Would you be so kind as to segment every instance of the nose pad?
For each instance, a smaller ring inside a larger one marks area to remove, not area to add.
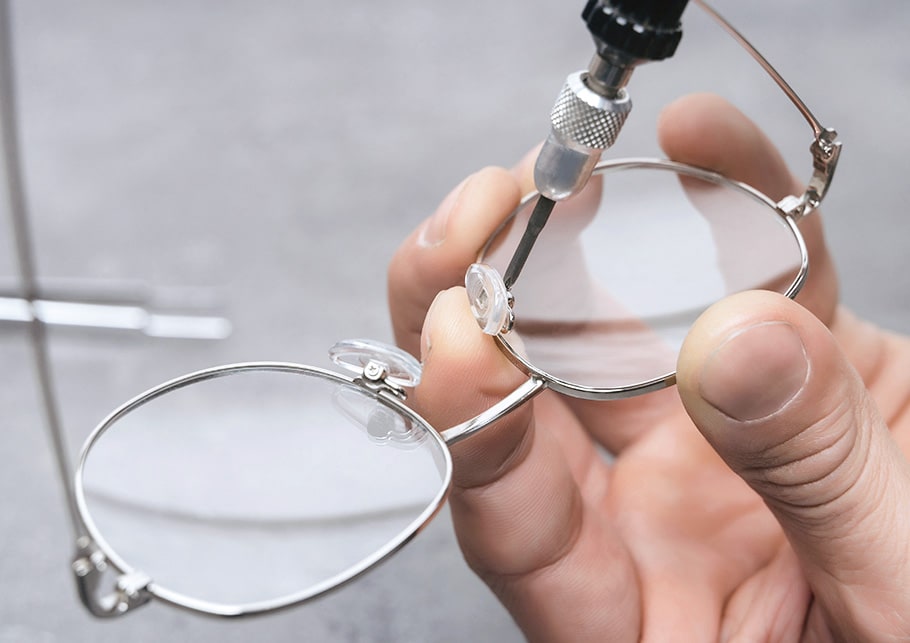
[[[334,363],[351,372],[372,382],[381,380],[395,387],[413,388],[420,383],[422,368],[418,360],[405,351],[395,346],[372,340],[356,339],[339,341],[329,351],[330,357]]]
[[[484,333],[491,335],[496,335],[508,332],[514,325],[514,316],[512,311],[513,299],[498,271],[485,264],[475,263],[470,266],[465,277],[465,286],[473,315]]]
[[[372,442],[379,445],[387,445],[403,449],[415,448],[424,442],[427,437],[426,428],[417,425],[409,418],[386,405],[378,399],[352,386],[340,388],[334,393],[333,402],[346,418],[365,433]]]

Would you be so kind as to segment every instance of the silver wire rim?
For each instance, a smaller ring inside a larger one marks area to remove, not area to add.
[[[632,158],[599,162],[593,172],[593,176],[610,172],[639,168],[665,170],[693,177],[738,191],[768,207],[785,223],[793,236],[800,254],[800,266],[792,282],[782,294],[791,299],[795,298],[805,283],[808,272],[808,253],[805,242],[794,218],[780,207],[777,202],[748,184],[730,179],[718,173],[694,166],[664,159],[650,158]],[[676,381],[676,372],[672,371],[651,379],[619,387],[591,387],[570,382],[555,376],[533,365],[512,346],[507,337],[508,333],[501,332],[494,337],[501,349],[514,364],[528,376],[544,381],[547,387],[572,397],[593,400],[606,400],[627,398],[651,392],[672,386]],[[477,261],[482,263],[492,244],[499,235],[528,204],[540,195],[536,191],[524,197],[519,205],[494,231],[478,254]]]
[[[117,572],[124,575],[144,572],[133,567],[123,559],[101,534],[87,507],[83,482],[84,468],[92,448],[108,429],[126,414],[168,393],[196,383],[244,372],[270,371],[312,376],[356,388],[367,396],[378,399],[425,429],[434,441],[443,457],[443,477],[438,491],[426,508],[404,529],[384,546],[360,562],[324,581],[299,592],[267,600],[236,604],[224,604],[190,597],[157,584],[153,579],[143,590],[165,603],[194,612],[223,617],[251,616],[292,607],[316,598],[343,586],[356,579],[394,554],[418,534],[438,513],[446,501],[451,488],[452,462],[448,447],[437,431],[424,419],[392,396],[381,394],[359,384],[353,379],[329,370],[294,363],[261,361],[223,365],[197,371],[168,381],[139,394],[114,410],[94,428],[84,444],[74,473],[74,496],[79,518],[94,547],[103,554],[108,564]]]

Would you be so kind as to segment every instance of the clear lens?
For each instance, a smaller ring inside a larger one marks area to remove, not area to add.
[[[241,606],[316,594],[350,578],[395,549],[433,514],[444,499],[449,473],[448,453],[437,435],[398,406],[337,378],[317,371],[248,370],[194,383],[159,396],[116,419],[90,446],[82,472],[85,507],[96,532],[120,562],[151,577],[158,594],[180,603],[183,597],[222,606]]]
[[[756,287],[794,294],[805,273],[805,251],[795,225],[776,210],[773,202],[750,189],[707,172],[666,162],[625,162],[602,168],[581,194],[557,205],[512,290],[514,298],[514,331],[501,335],[508,349],[530,369],[549,378],[560,389],[571,394],[636,387],[673,374],[681,342],[700,312],[728,294]],[[504,273],[533,208],[533,199],[491,240],[481,260]]]

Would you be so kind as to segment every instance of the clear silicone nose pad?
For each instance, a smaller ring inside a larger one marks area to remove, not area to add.
[[[380,377],[386,382],[392,385],[411,388],[416,386],[420,383],[422,369],[418,360],[405,351],[395,346],[373,340],[353,339],[337,342],[329,351],[330,357],[334,363],[357,375],[363,375],[369,379],[376,379]]]
[[[470,266],[465,276],[465,285],[472,312],[483,332],[490,335],[496,335],[510,331],[514,321],[512,310],[512,298],[499,272],[486,264],[475,263]]]
[[[422,427],[418,427],[408,418],[396,411],[379,403],[374,399],[365,395],[359,390],[348,387],[341,387],[334,393],[333,400],[338,409],[356,426],[365,432],[369,439],[375,444],[393,446],[397,448],[410,449],[418,447],[427,437],[427,431]]]

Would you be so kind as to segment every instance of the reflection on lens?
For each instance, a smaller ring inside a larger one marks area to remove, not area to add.
[[[311,373],[254,370],[206,380],[164,394],[120,417],[93,444],[84,462],[83,480],[86,508],[99,534],[120,560],[151,577],[155,586],[175,594],[220,605],[246,605],[306,592],[332,579],[340,580],[380,550],[410,534],[419,518],[439,502],[448,476],[448,461],[441,441],[417,419],[407,416],[384,400],[344,382]]]
[[[626,163],[604,168],[581,194],[557,205],[513,288],[515,325],[513,332],[502,335],[509,349],[530,368],[569,385],[594,389],[612,389],[637,385],[673,374],[681,342],[697,317],[710,305],[732,293],[756,288],[787,292],[802,275],[804,255],[796,227],[776,211],[772,202],[742,186],[699,171],[655,162],[644,164]],[[491,240],[483,261],[503,273],[522,234],[534,202],[521,207],[514,222]]]

